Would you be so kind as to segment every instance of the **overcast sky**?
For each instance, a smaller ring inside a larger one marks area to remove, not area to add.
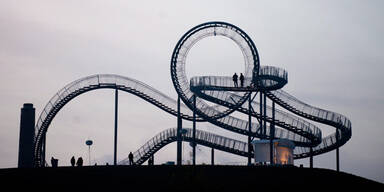
[[[384,46],[383,1],[334,1],[176,1],[50,1],[20,1],[2,0],[0,6],[0,167],[16,167],[17,163],[20,111],[23,103],[32,102],[36,109],[36,120],[47,102],[57,91],[70,82],[89,75],[107,73],[118,74],[139,80],[174,98],[176,94],[170,76],[170,58],[174,47],[179,39],[187,30],[203,22],[218,20],[231,23],[241,28],[252,38],[258,49],[262,65],[271,65],[286,69],[289,74],[289,82],[284,89],[301,100],[315,106],[343,114],[352,120],[352,139],[341,148],[341,170],[353,174],[384,182],[384,154],[382,149],[384,132],[382,125],[384,102],[384,88],[382,84],[384,68]],[[50,127],[47,138],[47,158],[53,156],[59,159],[59,165],[68,165],[71,156],[82,157],[88,162],[86,139],[94,140],[91,156],[92,163],[103,164],[112,160],[113,146],[113,130],[114,92],[110,90],[97,90],[78,97],[65,106],[55,118]],[[122,159],[161,131],[176,126],[176,118],[132,95],[120,91],[118,158]],[[189,53],[187,63],[187,75],[231,75],[234,71],[241,72],[244,68],[241,52],[233,42],[224,38],[207,38],[196,44]],[[176,160],[176,144],[170,144],[155,155],[155,164]],[[335,151],[314,158],[315,167],[335,169]],[[246,159],[222,152],[216,152],[216,163],[245,163]],[[204,123],[197,126],[201,129],[237,138],[245,138]],[[210,150],[199,146],[197,163],[210,163]],[[321,126],[324,136],[334,131],[331,127]],[[189,145],[184,143],[184,159],[189,159]],[[308,165],[308,158],[294,163]]]

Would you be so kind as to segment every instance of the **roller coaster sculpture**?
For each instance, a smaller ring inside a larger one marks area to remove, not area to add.
[[[199,25],[189,30],[178,42],[173,52],[171,60],[171,77],[178,96],[176,100],[139,81],[130,78],[117,75],[105,74],[94,75],[79,79],[69,84],[57,92],[50,100],[40,114],[35,127],[35,166],[43,166],[45,159],[45,139],[48,128],[54,117],[64,105],[76,97],[89,91],[106,88],[124,91],[137,96],[178,118],[177,128],[168,129],[156,135],[134,153],[134,163],[142,164],[155,153],[167,144],[177,141],[178,145],[178,164],[181,160],[180,153],[182,141],[191,142],[194,147],[198,144],[249,158],[248,163],[253,155],[250,145],[251,140],[255,138],[266,139],[287,139],[295,143],[294,155],[295,159],[310,157],[328,152],[338,148],[346,143],[351,137],[351,121],[343,115],[306,104],[281,89],[288,81],[288,75],[286,71],[280,68],[269,66],[260,66],[260,59],[255,45],[249,36],[239,28],[231,24],[223,22],[207,22]],[[211,76],[193,77],[189,80],[185,72],[186,59],[188,52],[197,41],[210,36],[222,36],[232,39],[240,48],[244,57],[245,69],[244,74],[245,78],[243,87],[234,87],[232,77]],[[241,141],[200,130],[196,130],[196,122],[208,122],[227,130],[248,136],[248,142]],[[306,119],[333,127],[337,131],[323,138],[320,128],[304,119]],[[231,114],[236,111],[248,115],[248,120],[235,117]],[[182,127],[182,119],[193,122],[193,129]],[[272,107],[267,106],[266,97],[272,101]],[[275,103],[283,108],[290,113],[275,108]],[[118,164],[128,164],[128,159],[124,159]],[[258,103],[255,99],[258,93],[260,99]],[[258,122],[252,122],[252,118],[256,118]],[[215,104],[210,106],[207,101]]]

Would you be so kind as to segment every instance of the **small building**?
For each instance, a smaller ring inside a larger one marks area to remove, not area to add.
[[[293,151],[295,147],[294,143],[292,141],[284,139],[275,139],[277,140],[273,140],[273,162],[274,164],[285,165],[293,165],[294,162],[293,157]],[[255,163],[257,164],[264,163],[268,162],[271,163],[270,156],[270,140],[256,140],[252,142],[254,153]]]

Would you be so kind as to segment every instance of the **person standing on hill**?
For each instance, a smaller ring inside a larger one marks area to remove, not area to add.
[[[73,155],[70,161],[71,162],[71,166],[74,167],[76,162],[75,157]]]
[[[53,157],[51,157],[51,166],[56,168],[57,166],[58,168],[58,159],[56,159]]]
[[[78,167],[82,167],[83,165],[83,161],[82,157],[79,157],[76,163],[76,164]]]
[[[129,165],[133,165],[133,155],[131,151],[128,156],[129,160]]]

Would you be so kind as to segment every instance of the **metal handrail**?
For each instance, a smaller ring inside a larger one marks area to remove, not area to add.
[[[239,155],[246,157],[249,154],[247,150],[248,150],[247,143],[245,142],[222,136],[208,132],[200,130],[196,130],[196,143],[202,145],[214,148],[220,150]],[[159,133],[153,137],[146,143],[133,153],[133,160],[135,164],[142,164],[157,151],[163,147],[168,144],[176,141],[177,137],[176,133],[178,128],[171,128],[163,131]],[[184,142],[193,142],[192,129],[188,128],[182,128],[186,131],[182,138]],[[125,158],[118,163],[120,165],[129,165],[129,158]],[[154,145],[150,145],[151,142],[155,143]],[[167,137],[162,137],[164,135]]]

